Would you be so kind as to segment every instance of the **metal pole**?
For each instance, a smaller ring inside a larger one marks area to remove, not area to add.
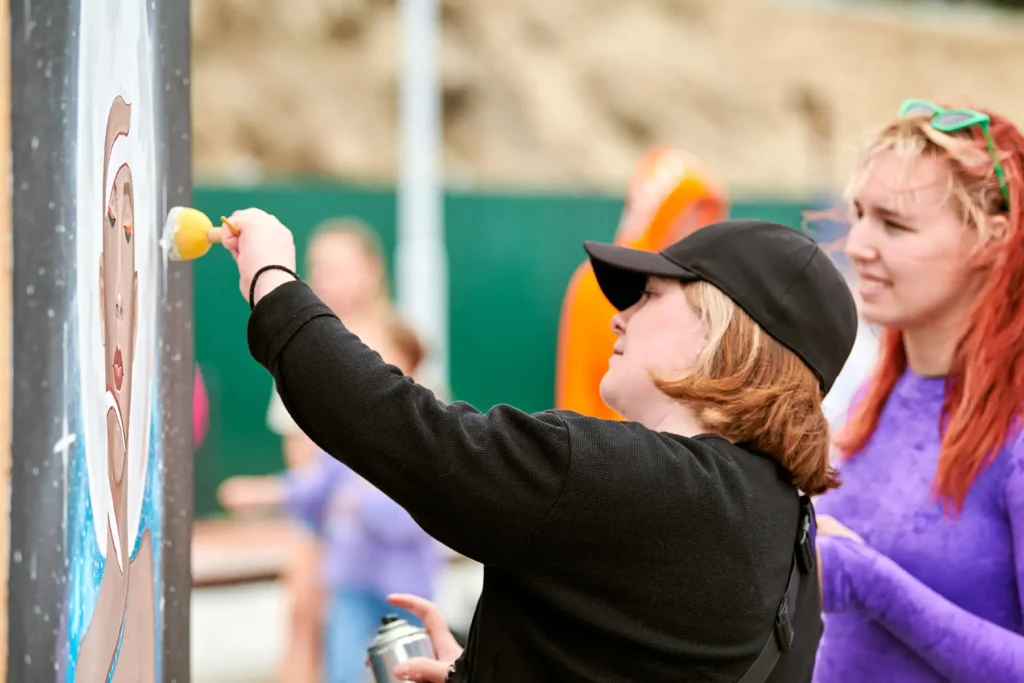
[[[424,340],[428,353],[423,375],[444,387],[449,387],[448,364],[448,279],[443,217],[443,185],[440,152],[442,146],[441,115],[441,85],[438,70],[439,35],[438,0],[402,0],[399,6],[403,28],[403,66],[400,100],[400,154],[399,215],[396,251],[396,289],[399,309]]]

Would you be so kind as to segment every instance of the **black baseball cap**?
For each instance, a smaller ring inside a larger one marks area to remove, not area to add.
[[[593,242],[584,243],[601,289],[612,305],[623,311],[641,299],[649,275],[687,282],[705,281],[719,289],[775,339],[796,354],[816,374],[824,393],[828,392],[845,363],[854,343],[858,324],[856,306],[848,286],[836,266],[811,238],[785,225],[755,220],[731,220],[704,226],[658,253]]]

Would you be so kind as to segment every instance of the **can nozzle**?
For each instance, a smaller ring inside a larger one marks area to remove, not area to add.
[[[390,624],[399,621],[399,618],[397,614],[388,614],[381,618],[381,624],[382,626]]]

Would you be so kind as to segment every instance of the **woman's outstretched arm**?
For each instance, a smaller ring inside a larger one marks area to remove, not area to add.
[[[262,297],[249,320],[248,339],[252,356],[272,373],[283,401],[301,429],[321,447],[404,507],[428,533],[458,552],[483,562],[500,562],[523,548],[557,501],[568,473],[570,454],[568,435],[562,419],[555,413],[528,414],[508,406],[498,406],[483,414],[465,403],[444,404],[357,339],[303,282],[288,282]]]

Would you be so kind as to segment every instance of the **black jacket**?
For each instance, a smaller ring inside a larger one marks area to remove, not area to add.
[[[463,403],[444,404],[362,344],[302,282],[281,286],[260,301],[249,321],[248,340],[253,357],[272,372],[283,402],[302,430],[315,442],[404,507],[426,531],[447,546],[485,565],[484,585],[465,651],[453,680],[477,683],[700,681],[734,683],[744,674],[765,644],[790,571],[798,525],[799,497],[777,462],[713,436],[684,437],[654,432],[634,423],[598,420],[567,412],[525,413],[502,404],[484,414]],[[821,626],[817,576],[813,573],[803,580],[795,621],[795,647],[783,656],[770,681],[790,683],[810,682]]]

